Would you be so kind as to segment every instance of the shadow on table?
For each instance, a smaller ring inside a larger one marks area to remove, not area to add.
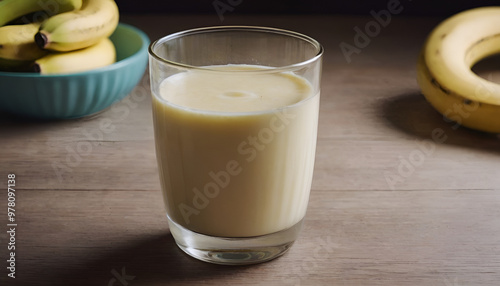
[[[42,130],[46,128],[52,128],[60,126],[69,125],[80,119],[68,119],[64,120],[48,119],[40,119],[20,116],[2,111],[0,111],[0,133],[6,134],[6,136],[19,132],[34,131],[38,131]]]
[[[109,115],[108,111],[111,110],[111,106],[104,109],[93,114],[88,115],[81,117],[60,119],[40,118],[25,116],[0,110],[0,131],[7,131],[21,129],[39,128],[40,126],[55,127],[74,124],[76,122],[86,121],[90,121],[96,119],[103,118]]]
[[[439,114],[425,99],[419,91],[415,91],[399,95],[391,98],[383,102],[380,107],[382,116],[389,126],[410,135],[415,136],[423,140],[427,139],[439,144],[446,144],[459,146],[491,152],[500,153],[500,135],[481,132],[470,129],[460,126]]]
[[[194,281],[204,281],[214,279],[220,279],[224,276],[235,275],[252,266],[242,266],[230,267],[202,262],[188,256],[177,247],[172,236],[168,233],[152,235],[143,239],[98,255],[97,258],[87,260],[79,269],[56,269],[50,277],[47,285],[71,285],[75,286],[84,285],[113,285],[117,286],[152,285],[176,285],[184,283],[183,285],[192,285]]]

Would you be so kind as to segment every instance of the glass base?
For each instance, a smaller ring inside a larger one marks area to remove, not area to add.
[[[283,255],[292,245],[300,232],[302,225],[302,220],[290,228],[277,232],[261,236],[236,238],[226,237],[217,237],[200,234],[189,230],[171,220],[167,215],[170,230],[179,248],[189,255],[200,260],[211,263],[227,265],[246,265],[260,263],[268,261]]]

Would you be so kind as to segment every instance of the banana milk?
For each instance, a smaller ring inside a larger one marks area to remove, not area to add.
[[[263,66],[212,66],[221,72],[193,70],[176,74],[165,79],[160,85],[160,93],[153,97],[153,112],[155,127],[156,150],[162,187],[168,216],[175,222],[192,231],[213,236],[228,237],[247,237],[269,234],[289,228],[301,221],[305,214],[312,180],[317,132],[319,94],[313,94],[311,85],[303,78],[291,73],[262,72]]]

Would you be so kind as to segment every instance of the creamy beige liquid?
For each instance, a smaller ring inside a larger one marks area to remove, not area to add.
[[[208,235],[228,237],[243,237],[263,235],[286,229],[298,223],[305,216],[312,179],[317,132],[319,94],[313,94],[311,85],[304,79],[290,73],[272,73],[256,74],[238,72],[224,73],[189,71],[169,77],[161,83],[160,94],[153,97],[156,149],[162,186],[167,212],[170,218],[187,229]],[[260,69],[252,66],[217,67],[223,69]]]

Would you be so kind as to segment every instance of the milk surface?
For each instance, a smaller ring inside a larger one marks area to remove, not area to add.
[[[209,235],[227,237],[244,237],[264,235],[286,229],[298,223],[305,216],[313,174],[317,131],[319,94],[313,94],[311,85],[303,78],[291,73],[256,73],[251,71],[265,68],[257,66],[232,66],[211,67],[226,71],[220,72],[189,71],[166,78],[161,84],[160,93],[153,97],[153,113],[155,125],[155,138],[160,176],[167,212],[170,218],[187,229]],[[228,69],[239,71],[228,73]]]

